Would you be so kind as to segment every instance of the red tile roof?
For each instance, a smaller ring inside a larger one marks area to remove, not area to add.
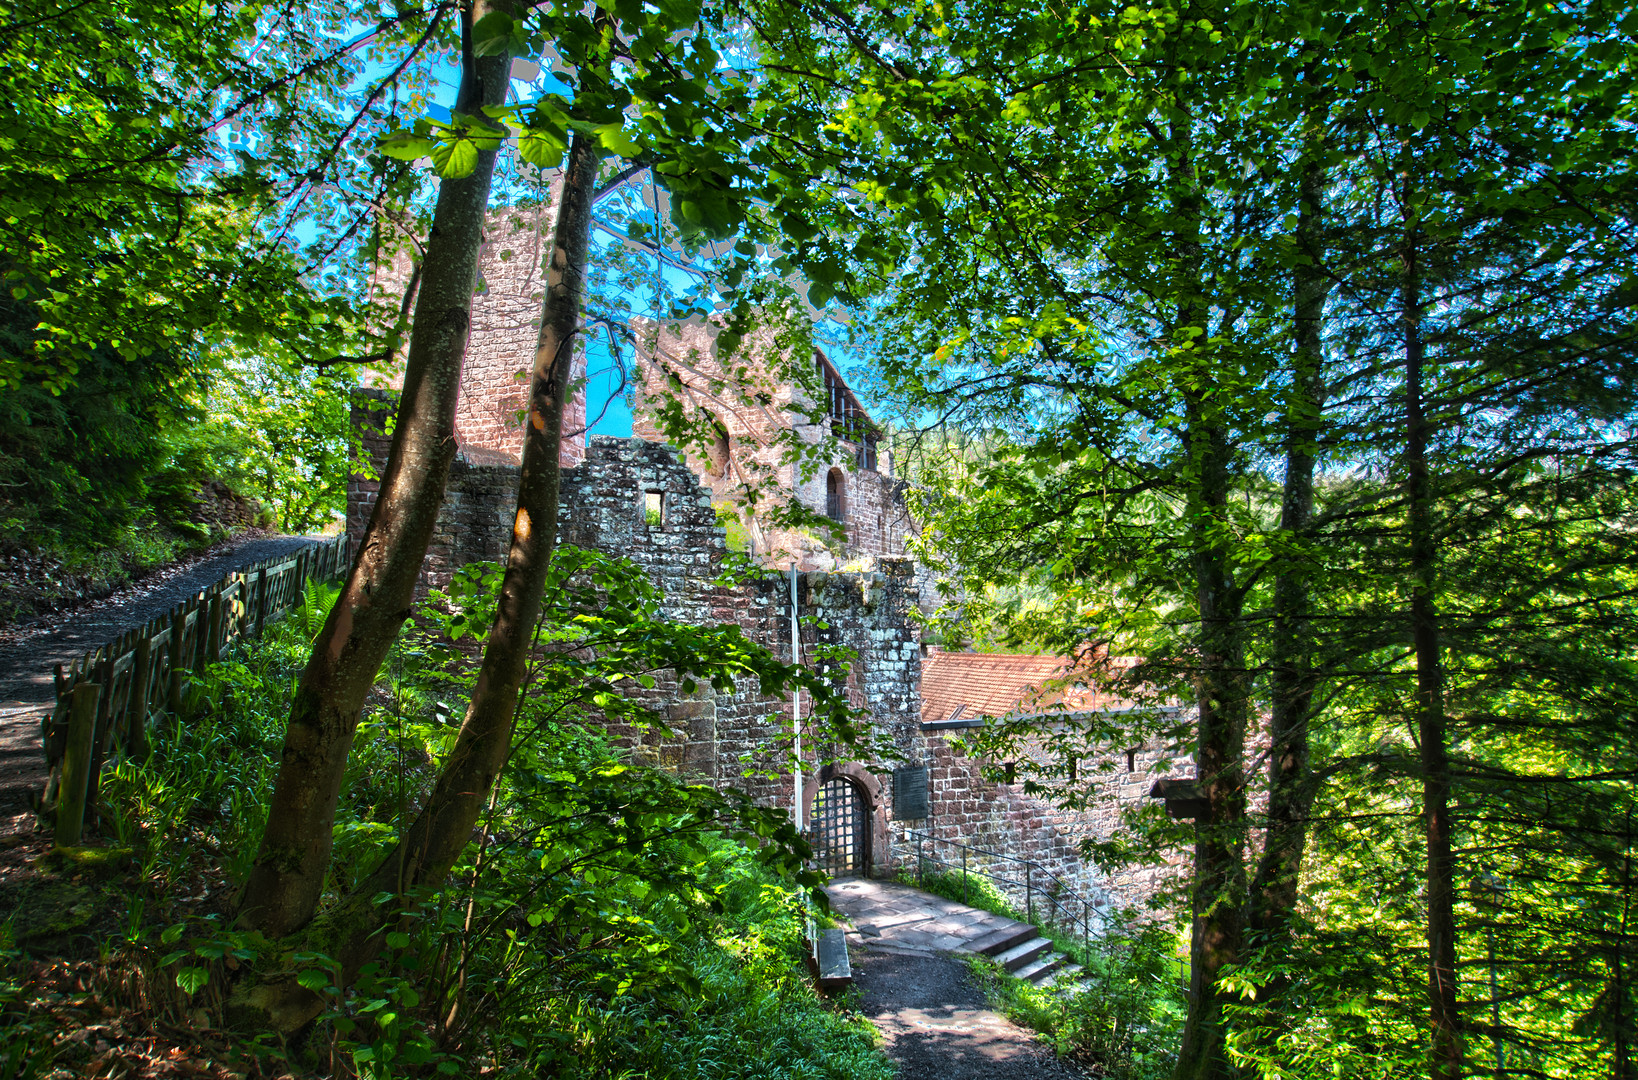
[[[922,662],[922,724],[1013,713],[1084,711],[1122,707],[1131,704],[1092,685],[1076,682],[1062,688],[1042,690],[1048,683],[1062,678],[1070,670],[1071,660],[1056,656],[962,653],[935,650]],[[1128,666],[1117,659],[1116,666]]]

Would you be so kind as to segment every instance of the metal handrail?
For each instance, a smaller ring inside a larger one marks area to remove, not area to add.
[[[1080,905],[1080,918],[1074,919],[1072,912],[1067,924],[1072,933],[1078,927],[1083,945],[1090,948],[1090,918],[1095,906],[1062,878],[1039,863],[1004,853],[934,836],[915,830],[905,829],[905,835],[917,842],[917,883],[923,882],[924,868],[928,861],[924,846],[930,841],[935,847],[934,861],[945,867],[954,868],[955,864],[936,855],[936,845],[943,844],[961,850],[963,902],[967,902],[967,882],[970,874],[968,852],[1021,865],[1024,869],[1023,881],[987,870],[975,871],[980,875],[997,884],[1023,885],[1028,921],[1036,924],[1034,894],[1039,887],[1034,883],[1037,871],[1050,881],[1052,887],[1041,889],[1045,898],[1051,901],[1053,913],[1060,917],[1055,920],[1049,917],[1045,924],[1062,930],[1066,924],[1062,917],[1066,910],[1064,900],[1066,893],[1071,903]]]

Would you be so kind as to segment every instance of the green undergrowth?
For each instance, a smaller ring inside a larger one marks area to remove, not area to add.
[[[979,956],[968,961],[985,986],[992,1005],[1016,1023],[1041,1033],[1064,1056],[1071,1057],[1105,1080],[1163,1080],[1171,1075],[1186,1013],[1186,993],[1177,978],[1174,935],[1159,927],[1110,926],[1080,951],[1079,989],[1044,988],[1008,975],[991,959]]]
[[[333,964],[320,954],[297,954],[232,924],[232,897],[247,874],[265,821],[293,687],[334,594],[316,588],[256,645],[225,660],[189,689],[185,716],[160,725],[147,763],[114,762],[102,776],[101,842],[124,850],[131,887],[102,897],[109,910],[80,922],[99,934],[40,944],[4,942],[11,982],[0,988],[0,1036],[27,1041],[43,1062],[76,1052],[20,1001],[43,998],[40,970],[53,948],[103,973],[75,977],[92,988],[85,1008],[122,1011],[211,1034],[210,1057],[246,1075],[407,1076],[890,1078],[869,1022],[816,994],[802,966],[803,894],[818,880],[802,869],[803,850],[785,815],[633,760],[606,740],[594,720],[615,712],[632,721],[638,712],[610,688],[664,666],[666,655],[647,655],[678,632],[657,623],[657,597],[630,565],[564,548],[539,639],[544,645],[501,786],[473,844],[445,887],[429,894],[388,937],[386,953],[345,989],[333,984]],[[455,737],[473,660],[449,639],[486,622],[485,599],[497,575],[479,567],[422,615],[387,662],[355,741],[334,831],[335,855],[326,903],[347,892],[416,813]],[[312,1027],[290,1042],[223,1034],[228,996],[238,979],[293,961],[304,984],[327,995],[331,1008]],[[685,643],[696,650],[742,648],[706,635]]]

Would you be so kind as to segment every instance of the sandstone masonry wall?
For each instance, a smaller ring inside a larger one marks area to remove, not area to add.
[[[695,323],[639,327],[634,435],[654,441],[666,441],[657,416],[676,407],[706,434],[699,445],[687,446],[684,457],[720,506],[742,512],[756,552],[796,564],[802,570],[832,570],[844,565],[872,566],[879,560],[905,558],[907,536],[916,531],[904,507],[903,483],[892,476],[891,453],[882,447],[874,468],[864,467],[855,444],[843,441],[823,407],[813,403],[790,369],[794,362],[806,368],[812,359],[784,357],[773,327],[761,326],[747,336],[730,364],[720,357],[716,344],[717,326],[701,320]],[[820,516],[828,513],[830,472],[836,471],[842,487],[844,541],[833,543],[812,532],[772,526],[745,513],[747,487],[767,484],[763,507],[794,499]],[[787,431],[808,447],[837,435],[837,447],[819,462],[789,462]],[[714,425],[719,433],[713,440],[707,432]]]
[[[799,572],[797,590],[802,656],[845,685],[852,705],[867,712],[876,737],[890,752],[875,760],[849,763],[840,747],[803,742],[805,803],[830,775],[852,775],[870,795],[876,835],[872,870],[879,875],[914,866],[918,847],[909,830],[1037,860],[1099,906],[1139,904],[1168,872],[1165,866],[1108,880],[1078,857],[1083,838],[1106,839],[1118,829],[1121,808],[1146,799],[1155,752],[1143,752],[1130,773],[1119,755],[1106,775],[1087,765],[1097,785],[1091,811],[1072,812],[984,774],[984,766],[950,746],[952,732],[922,729],[920,689],[922,654],[911,612],[920,599],[915,566],[906,560],[882,559],[874,572]],[[642,439],[593,438],[582,462],[563,474],[561,541],[632,559],[665,592],[664,611],[672,619],[695,625],[732,624],[783,659],[790,659],[790,576],[777,573],[728,582],[721,578],[729,550],[713,506],[713,494],[673,449]],[[612,727],[609,734],[640,758],[745,791],[763,803],[791,807],[794,784],[786,759],[792,732],[791,701],[767,699],[752,685],[727,694],[681,693],[675,679],[662,675],[652,690],[633,692],[668,721],[673,735]],[[503,560],[509,539],[518,469],[483,461],[483,452],[464,447],[452,471],[446,501],[423,571],[423,588],[446,585],[454,568],[476,559]],[[892,820],[892,767],[906,763],[930,767],[929,816],[915,821]],[[361,390],[354,412],[364,450],[379,470],[388,443],[380,428],[390,412],[391,395]],[[357,544],[377,495],[377,483],[356,474],[349,488],[348,533]],[[654,503],[661,514],[657,524],[647,514]]]
[[[1065,809],[1046,793],[1031,794],[1019,776],[1014,784],[996,776],[1005,766],[972,758],[952,744],[962,733],[958,730],[924,730],[917,760],[929,767],[930,806],[928,819],[894,823],[896,848],[910,861],[925,857],[932,869],[960,867],[964,852],[952,845],[917,840],[912,833],[1033,861],[1061,880],[1080,900],[1072,902],[1069,890],[1062,894],[1065,913],[1100,918],[1113,909],[1143,908],[1152,896],[1170,886],[1187,867],[1183,851],[1171,852],[1161,865],[1128,868],[1109,876],[1082,857],[1082,842],[1107,842],[1123,829],[1123,813],[1130,808],[1147,806],[1156,763],[1165,758],[1178,762],[1178,755],[1152,749],[1138,750],[1129,771],[1123,754],[1081,764],[1076,786],[1087,802],[1086,810]],[[1003,877],[1003,890],[1021,911],[1028,904],[1024,868],[971,850],[965,854],[969,868]],[[1043,903],[1042,888],[1051,888],[1032,874],[1037,909]]]
[[[527,407],[528,377],[532,369],[545,289],[544,266],[549,250],[555,202],[551,198],[533,205],[494,209],[486,217],[471,312],[471,325],[462,368],[455,422],[457,441],[473,460],[488,464],[519,463],[523,441],[522,413]],[[414,267],[406,244],[373,274],[372,291],[382,302],[397,305],[408,286]],[[586,405],[583,391],[572,396],[566,406],[560,460],[566,468],[584,458]],[[371,375],[370,384],[389,390],[401,389],[400,377]],[[584,350],[577,345],[574,378],[583,378],[587,369]]]

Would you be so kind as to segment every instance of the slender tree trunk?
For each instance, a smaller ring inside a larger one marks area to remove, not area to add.
[[[1199,620],[1197,691],[1197,789],[1206,801],[1207,813],[1196,821],[1196,853],[1192,901],[1190,1000],[1174,1076],[1175,1080],[1216,1080],[1237,1075],[1228,1058],[1223,1007],[1227,998],[1216,987],[1224,967],[1239,960],[1243,942],[1245,899],[1243,754],[1249,696],[1243,643],[1242,594],[1235,585],[1226,538],[1232,452],[1211,357],[1194,351],[1182,379],[1186,404],[1188,469],[1192,486],[1188,507]],[[1185,131],[1173,176],[1184,230],[1177,245],[1185,275],[1197,275],[1202,256],[1198,233],[1202,209]],[[1198,278],[1187,282],[1178,313],[1178,326],[1200,330],[1191,340],[1197,350],[1205,340],[1204,325],[1208,310]]]
[[[1269,942],[1286,937],[1297,900],[1300,871],[1307,835],[1307,818],[1314,795],[1310,765],[1309,730],[1314,688],[1308,559],[1295,553],[1284,559],[1274,585],[1268,823],[1262,852],[1251,889],[1250,929],[1256,938]],[[1313,516],[1316,441],[1324,393],[1321,325],[1329,284],[1321,266],[1324,257],[1321,212],[1325,175],[1322,165],[1310,163],[1302,175],[1297,236],[1300,252],[1310,260],[1294,267],[1293,374],[1280,529],[1298,546],[1306,540]]]
[[[1239,592],[1234,585],[1220,532],[1212,526],[1226,517],[1229,478],[1228,451],[1220,421],[1191,400],[1190,441],[1198,446],[1194,562],[1200,623],[1198,698],[1197,786],[1207,805],[1206,815],[1197,821],[1189,1007],[1174,1076],[1175,1080],[1211,1080],[1238,1075],[1228,1059],[1223,1008],[1229,998],[1216,987],[1224,967],[1241,959],[1245,899],[1243,754],[1248,702]]]
[[[577,133],[570,147],[548,276],[542,323],[531,381],[531,395],[516,514],[496,620],[489,634],[472,699],[452,753],[444,765],[423,810],[397,848],[357,891],[372,896],[382,891],[399,892],[441,883],[467,844],[510,749],[515,716],[558,529],[563,421],[583,303],[592,209],[600,158],[598,138]]]
[[[1451,791],[1447,754],[1439,619],[1434,596],[1437,556],[1432,517],[1432,493],[1427,457],[1428,423],[1424,410],[1424,362],[1422,286],[1414,228],[1404,253],[1400,295],[1406,370],[1406,456],[1411,588],[1411,624],[1416,671],[1415,715],[1420,746],[1427,867],[1430,1024],[1432,1036],[1431,1080],[1461,1080],[1463,1066],[1455,966],[1454,867],[1449,806]]]
[[[510,749],[516,710],[557,532],[562,428],[583,299],[593,200],[600,158],[597,137],[576,133],[571,144],[559,210],[534,369],[516,516],[496,621],[489,635],[473,696],[455,745],[419,815],[392,852],[343,901],[317,919],[303,943],[339,962],[346,982],[379,950],[386,934],[415,893],[441,885],[469,840]],[[326,1002],[288,978],[263,984],[244,999],[285,1032],[299,1028],[321,1012]],[[383,892],[397,899],[377,903]]]
[[[1610,963],[1615,1004],[1614,1033],[1614,1069],[1611,1080],[1632,1080],[1630,1035],[1626,1011],[1628,1000],[1628,982],[1622,946],[1631,940],[1631,913],[1633,892],[1632,865],[1632,811],[1629,803],[1625,817],[1622,871],[1623,897],[1621,923],[1617,946],[1613,951]]]
[[[408,612],[455,453],[454,413],[469,324],[472,293],[496,154],[486,151],[469,177],[442,180],[422,270],[411,340],[392,444],[374,510],[345,586],[316,642],[294,697],[267,826],[239,904],[242,923],[282,937],[306,923],[316,910],[330,862],[333,819],[352,741],[364,700]],[[471,45],[472,23],[497,6],[492,0],[477,0],[462,16],[462,74],[455,111],[468,114],[503,102],[508,86],[509,56],[475,58]]]

